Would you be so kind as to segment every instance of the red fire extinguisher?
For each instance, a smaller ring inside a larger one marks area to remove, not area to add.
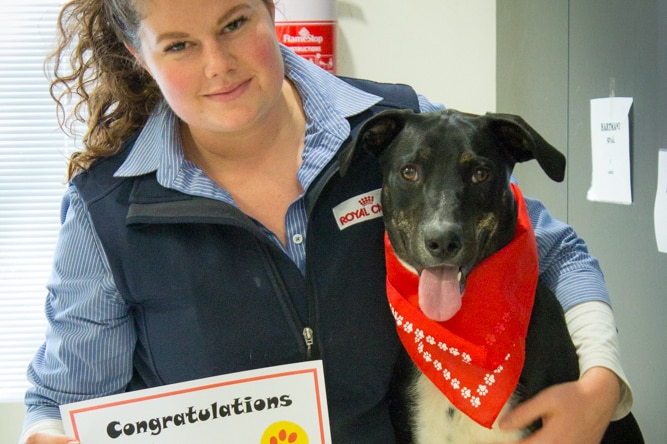
[[[297,54],[309,60],[328,71],[335,74],[336,70],[335,43],[336,23],[335,0],[277,0],[276,5],[276,20],[275,27],[279,41],[289,47]]]

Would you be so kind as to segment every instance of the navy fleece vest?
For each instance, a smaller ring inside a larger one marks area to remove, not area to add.
[[[218,201],[191,196],[159,186],[154,173],[132,178],[113,178],[113,173],[123,163],[135,139],[131,139],[119,155],[96,162],[89,170],[72,179],[87,205],[109,261],[118,290],[131,307],[136,320],[135,380],[128,389],[142,388],[256,368],[301,361],[310,357],[303,335],[306,327],[313,329],[314,339],[310,355],[323,359],[332,432],[336,444],[395,442],[388,407],[389,386],[401,349],[386,300],[382,218],[377,218],[340,231],[331,209],[346,200],[381,187],[381,172],[374,158],[361,156],[355,160],[346,176],[340,177],[336,160],[326,167],[307,192],[306,201],[309,217],[307,236],[306,275],[245,216],[235,207]],[[355,86],[385,98],[382,102],[350,120],[354,135],[365,119],[385,109],[408,108],[420,111],[416,95],[410,87],[344,79]]]

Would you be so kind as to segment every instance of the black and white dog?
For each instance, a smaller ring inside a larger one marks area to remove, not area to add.
[[[355,156],[363,152],[378,156],[383,172],[382,207],[387,234],[397,258],[422,277],[439,269],[455,269],[455,273],[434,272],[439,275],[452,274],[461,282],[453,285],[464,287],[467,277],[480,262],[505,246],[513,237],[517,220],[517,205],[510,188],[510,176],[515,163],[535,159],[552,180],[563,181],[566,158],[518,116],[502,114],[473,115],[450,110],[432,113],[416,114],[411,111],[397,110],[380,113],[365,123],[352,143],[342,151],[339,157],[342,175]],[[546,287],[538,283],[525,344],[525,359],[518,385],[504,409],[509,409],[548,386],[577,379],[579,375],[578,359],[568,331],[560,304]],[[511,442],[529,434],[540,426],[539,422],[519,433],[509,434],[494,428],[482,427],[455,408],[434,384],[420,372],[416,371],[408,390],[411,439],[418,443],[462,443]],[[437,316],[438,308],[436,299],[429,308],[422,307],[427,316]],[[445,287],[453,284],[437,284],[430,287]]]

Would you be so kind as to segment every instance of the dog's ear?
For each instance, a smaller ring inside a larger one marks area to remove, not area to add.
[[[524,162],[529,160],[536,159],[541,167],[552,180],[559,182],[564,180],[566,161],[565,156],[550,144],[536,131],[519,116],[510,114],[487,113],[484,118],[488,119],[493,132],[504,144],[516,162]]]
[[[408,115],[415,114],[410,110],[388,110],[380,113],[364,122],[356,135],[351,142],[339,151],[338,158],[341,177],[344,176],[353,160],[360,151],[365,151],[377,157],[379,157],[403,129]]]

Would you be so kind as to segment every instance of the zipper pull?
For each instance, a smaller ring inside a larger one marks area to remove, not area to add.
[[[306,354],[306,359],[309,360],[311,359],[312,350],[312,346],[314,342],[313,336],[314,336],[313,330],[309,327],[305,327],[302,332],[307,349]]]

